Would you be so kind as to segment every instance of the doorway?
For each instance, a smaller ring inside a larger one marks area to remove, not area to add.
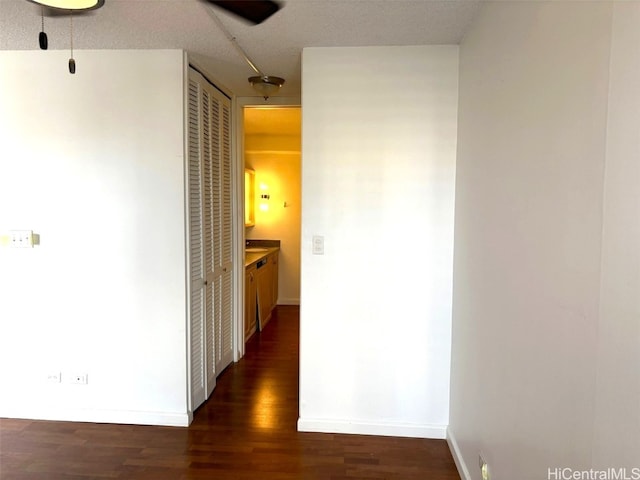
[[[250,168],[254,173],[254,221],[252,226],[245,227],[242,237],[242,249],[247,240],[280,240],[280,247],[278,265],[278,305],[300,305],[300,250],[301,228],[301,107],[295,104],[283,105],[263,105],[247,104],[238,106],[236,110],[238,133],[237,143],[238,147],[237,157],[239,168]],[[241,339],[242,325],[238,325],[237,331]],[[244,339],[238,349],[244,352]],[[238,291],[245,292],[245,285]],[[244,314],[241,314],[239,320],[244,320]],[[245,276],[239,275],[243,281]]]

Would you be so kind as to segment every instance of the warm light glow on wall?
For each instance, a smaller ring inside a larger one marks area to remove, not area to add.
[[[266,212],[269,210],[269,205],[270,195],[268,192],[268,186],[264,183],[261,182],[260,185],[260,202],[259,207],[261,211]]]
[[[285,200],[282,189],[283,188],[282,181],[277,170],[268,165],[264,165],[256,170],[255,185],[255,201],[256,205],[255,212],[255,221],[256,227],[268,229],[260,231],[268,236],[269,228],[281,223],[285,214],[286,209],[284,205]]]
[[[245,168],[245,205],[244,209],[245,223],[245,227],[254,226],[255,224],[255,171],[251,169]]]

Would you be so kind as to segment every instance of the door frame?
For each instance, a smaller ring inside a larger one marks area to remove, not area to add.
[[[232,102],[232,158],[233,178],[236,193],[233,199],[234,221],[233,230],[235,240],[233,247],[233,261],[236,266],[233,279],[234,285],[234,327],[233,332],[234,354],[234,362],[239,361],[245,354],[244,335],[244,305],[245,290],[244,285],[245,277],[244,254],[245,241],[244,210],[244,107],[302,107],[300,95],[290,97],[269,97],[267,101],[260,97],[233,97]]]

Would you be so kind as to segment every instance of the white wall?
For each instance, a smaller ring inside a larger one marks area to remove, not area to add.
[[[620,2],[614,9],[610,74],[606,161],[604,188],[604,210],[600,312],[598,328],[598,360],[596,410],[594,437],[594,467],[602,469],[612,466],[640,469],[640,216],[640,2]]]
[[[299,430],[443,437],[448,423],[452,257],[458,63],[458,50],[456,46],[422,47],[307,48],[303,51],[302,262],[301,308],[300,413]],[[324,235],[325,255],[311,255],[312,235]]]
[[[638,441],[638,173],[637,12],[615,42],[610,105],[609,72],[613,2],[492,2],[486,4],[462,44],[460,55],[460,103],[456,195],[450,440],[466,479],[480,480],[479,453],[489,462],[492,480],[548,478],[549,468],[564,467],[576,470],[637,463]],[[627,11],[616,15],[615,31],[620,29]],[[632,56],[635,70],[625,79]]]
[[[301,221],[301,173],[300,136],[276,135],[247,135],[245,139],[245,165],[255,170],[255,226],[246,228],[245,233],[247,239],[271,239],[280,240],[278,304],[299,305],[300,301],[300,243]],[[268,210],[264,211],[260,209],[261,184],[267,185],[270,198],[268,202]]]
[[[0,376],[3,380],[0,402],[0,416],[185,425],[188,421],[186,390],[186,335],[183,144],[183,53],[179,51],[76,51],[77,73],[71,76],[67,69],[68,51],[0,51],[0,233],[13,229],[30,229],[40,234],[41,244],[33,249],[0,248]],[[88,373],[88,385],[72,385],[65,382],[72,373]],[[62,384],[47,383],[47,373],[62,372]]]

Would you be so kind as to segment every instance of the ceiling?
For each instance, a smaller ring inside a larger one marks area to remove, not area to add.
[[[252,26],[200,0],[106,0],[103,8],[74,18],[74,49],[150,49],[177,48],[189,51],[192,59],[213,76],[220,85],[239,96],[256,96],[246,79],[255,74],[206,11],[212,8],[246,53],[265,74],[283,77],[287,80],[279,95],[299,96],[301,87],[301,51],[306,46],[355,46],[456,44],[460,42],[478,10],[482,0],[287,0],[282,9],[260,25]],[[41,28],[40,7],[25,0],[0,0],[0,50],[38,50],[38,33]],[[49,49],[69,49],[69,19],[63,16],[45,17],[45,30],[49,36]]]

